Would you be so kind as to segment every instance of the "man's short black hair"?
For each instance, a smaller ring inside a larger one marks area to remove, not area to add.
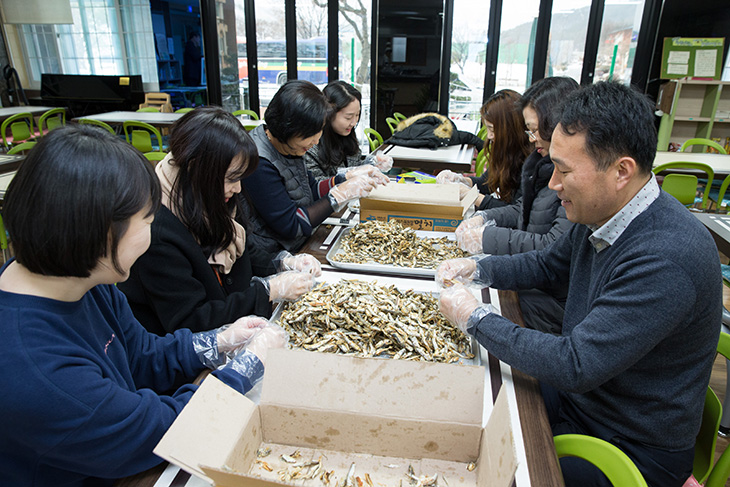
[[[279,141],[286,144],[294,137],[309,138],[322,131],[329,113],[329,104],[324,94],[312,82],[301,80],[291,80],[284,84],[275,94],[266,110],[266,126],[271,134]]]
[[[69,124],[46,134],[29,153],[8,188],[3,211],[4,222],[12,241],[17,261],[33,273],[51,276],[87,278],[101,259],[110,253],[114,268],[121,273],[117,257],[118,243],[128,228],[130,218],[144,209],[149,216],[155,212],[160,203],[160,186],[150,164],[138,150],[123,140],[98,127],[78,124]]]
[[[580,132],[586,136],[585,150],[596,163],[599,170],[604,171],[615,161],[621,157],[629,156],[635,160],[642,174],[648,175],[651,171],[657,148],[657,134],[654,122],[653,106],[647,97],[632,88],[616,82],[600,82],[583,88],[569,97],[566,101],[559,121],[562,131],[569,136]]]
[[[579,86],[577,82],[571,78],[567,77],[549,77],[537,81],[530,86],[525,92],[519,102],[519,107],[522,111],[525,107],[530,107],[534,109],[538,118],[538,131],[541,138],[546,141],[550,141],[554,130],[558,122],[560,112],[561,104],[570,93],[578,90]]]

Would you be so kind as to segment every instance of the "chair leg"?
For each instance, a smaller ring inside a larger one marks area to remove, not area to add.
[[[719,428],[719,435],[723,437],[730,437],[730,360],[726,358],[726,383],[725,396],[722,407],[722,415]],[[728,324],[730,321],[730,312],[723,306],[723,312],[721,330],[722,332],[726,333],[730,332],[728,328]]]

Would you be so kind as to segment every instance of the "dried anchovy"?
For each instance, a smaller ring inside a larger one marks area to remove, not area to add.
[[[297,300],[284,306],[278,322],[290,333],[290,341],[293,346],[312,351],[336,353],[367,357],[377,357],[451,363],[474,357],[470,350],[470,341],[459,329],[451,325],[439,311],[437,301],[433,296],[409,290],[404,292],[392,286],[381,286],[376,283],[354,280],[343,280],[335,284],[322,284]]]
[[[340,251],[335,254],[334,259],[341,262],[350,263],[365,263],[388,264],[404,267],[435,268],[443,261],[448,259],[464,257],[469,255],[457,247],[454,242],[445,237],[435,238],[421,238],[416,235],[415,230],[408,227],[403,227],[398,221],[393,220],[389,222],[371,221],[360,223],[354,227],[342,238]]]

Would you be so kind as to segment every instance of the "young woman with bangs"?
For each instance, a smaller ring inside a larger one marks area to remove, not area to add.
[[[513,90],[505,89],[497,92],[490,96],[481,108],[482,123],[487,129],[486,145],[484,149],[488,162],[488,169],[479,177],[466,177],[448,170],[440,172],[436,179],[441,183],[450,182],[461,183],[469,187],[476,185],[480,193],[475,203],[476,208],[480,210],[504,206],[514,203],[521,195],[521,173],[523,163],[533,149],[524,130],[524,120],[518,105],[521,95]]]
[[[247,235],[240,205],[241,180],[253,172],[259,163],[255,144],[237,119],[219,107],[202,107],[185,114],[171,129],[169,154],[154,168],[162,186],[162,204],[152,226],[152,242],[149,249],[132,268],[130,278],[118,287],[126,294],[137,319],[150,331],[161,334],[183,328],[199,331],[215,328],[249,314],[267,317],[272,313],[272,301],[294,299],[313,287],[313,274],[321,273],[319,264],[313,257],[306,254],[299,256],[282,255],[273,266],[279,271],[286,271],[265,279],[254,278],[250,254],[246,250]],[[311,272],[296,272],[297,268]]]

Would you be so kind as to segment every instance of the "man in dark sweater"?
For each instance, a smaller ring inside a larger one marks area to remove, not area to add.
[[[715,244],[703,226],[675,199],[660,190],[651,170],[657,144],[652,109],[646,98],[627,87],[612,83],[600,83],[584,88],[567,99],[549,151],[556,168],[549,185],[557,191],[569,220],[579,223],[546,249],[512,256],[491,256],[478,261],[460,259],[444,262],[436,273],[440,282],[471,281],[501,289],[527,289],[567,280],[570,284],[561,337],[522,328],[495,313],[489,305],[483,306],[459,283],[443,291],[440,304],[443,313],[500,359],[540,380],[554,434],[577,433],[599,437],[621,448],[635,463],[651,486],[681,486],[692,473],[693,451],[719,335],[721,315],[721,280]],[[580,459],[562,459],[561,465],[567,486],[611,485],[602,473]]]

